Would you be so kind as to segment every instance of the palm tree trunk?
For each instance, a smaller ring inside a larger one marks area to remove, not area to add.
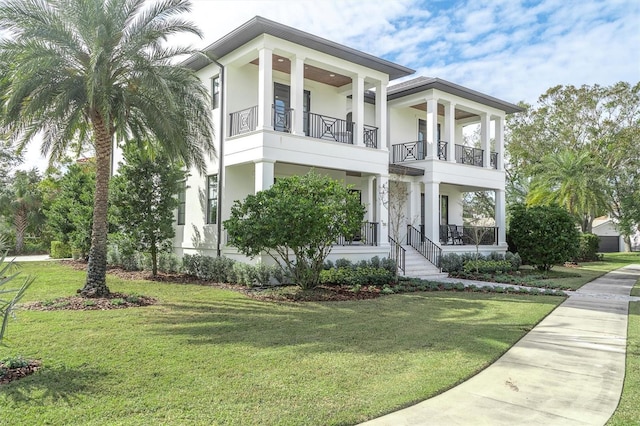
[[[79,292],[86,297],[100,297],[109,295],[110,291],[106,284],[107,231],[108,187],[111,169],[111,160],[112,138],[100,114],[95,112],[91,116],[94,131],[96,158],[96,186],[95,190],[92,233],[87,272],[87,279],[84,287]]]
[[[24,207],[20,206],[17,210],[14,217],[15,233],[15,250],[16,254],[21,254],[23,250],[24,246],[24,237],[28,224],[27,215],[28,213]]]

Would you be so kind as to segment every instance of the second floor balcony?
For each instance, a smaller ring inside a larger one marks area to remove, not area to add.
[[[308,112],[304,112],[303,120],[304,135],[311,138],[354,145],[354,130],[357,123],[339,118]],[[258,125],[258,105],[234,112],[229,114],[229,136],[231,137],[255,131]],[[272,105],[271,125],[275,131],[291,133],[292,127],[294,110],[289,108],[282,108]],[[378,149],[378,128],[374,126],[363,125],[363,145],[369,148]]]
[[[428,150],[427,143],[423,141],[413,141],[392,145],[392,164],[416,161],[420,161],[428,159]],[[454,146],[454,157],[455,163],[480,167],[484,167],[484,150],[477,148],[456,144]],[[432,158],[443,161],[448,161],[448,148],[449,142],[439,140],[434,157]],[[489,162],[490,168],[497,169],[498,161],[498,153],[491,151],[489,157]]]

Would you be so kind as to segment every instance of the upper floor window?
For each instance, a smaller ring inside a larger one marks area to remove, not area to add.
[[[177,225],[184,225],[186,216],[186,182],[182,182],[181,187],[177,195],[178,200],[177,217]]]
[[[426,120],[420,119],[418,121],[418,141],[422,142],[427,140],[427,124]],[[437,138],[439,142],[441,139],[440,134],[441,136],[441,127],[439,122],[437,125]]]
[[[207,211],[206,224],[216,224],[217,222],[218,193],[218,175],[214,174],[207,177]]]
[[[219,107],[220,99],[220,76],[216,76],[211,79],[212,85],[212,108],[215,109]]]

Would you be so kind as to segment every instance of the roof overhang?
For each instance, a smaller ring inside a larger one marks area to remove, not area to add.
[[[396,99],[422,92],[427,90],[434,89],[470,100],[504,111],[508,114],[522,112],[522,108],[516,105],[456,84],[439,78],[434,78],[420,77],[388,88],[388,100]]]
[[[389,75],[389,81],[413,74],[414,70],[357,50],[314,35],[258,16],[256,16],[207,47],[202,51],[208,55],[218,60],[238,48],[261,35],[266,34],[304,46]],[[181,64],[197,71],[211,63],[202,54],[195,54]]]
[[[424,176],[426,170],[397,164],[390,163],[388,169],[389,173],[398,175],[411,176]]]

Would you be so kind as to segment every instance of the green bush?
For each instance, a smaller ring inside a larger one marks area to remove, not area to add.
[[[510,262],[511,264],[511,271],[515,271],[519,270],[519,269],[522,264],[522,260],[519,254],[518,253],[514,253],[507,251],[505,255],[504,259]]]
[[[589,261],[598,260],[599,237],[597,235],[590,233],[584,233],[580,234],[580,238],[578,252],[576,260],[585,261]]]
[[[50,249],[50,257],[56,259],[60,259],[67,258],[71,257],[71,249],[69,245],[63,242],[59,241],[52,241]]]
[[[182,259],[182,271],[187,274],[191,275],[203,280],[212,281],[223,283],[234,283],[238,282],[234,272],[234,264],[239,263],[231,259],[227,258],[223,256],[219,257],[211,257],[198,254],[194,255],[185,254]]]
[[[511,270],[512,266],[512,263],[506,260],[488,260],[482,259],[480,260],[474,260],[468,261],[464,264],[463,271],[467,273],[474,272],[484,274],[493,274],[506,272]]]
[[[562,263],[571,259],[576,255],[579,242],[579,237],[574,218],[565,210],[558,206],[540,206],[526,207],[522,205],[516,205],[510,209],[510,235],[523,261],[541,270],[548,271],[553,265]]]
[[[367,266],[368,267],[346,268],[337,268],[321,271],[320,280],[321,284],[354,286],[361,285],[359,286],[370,285],[381,286],[389,284],[393,280],[394,274],[383,268],[374,268]]]

